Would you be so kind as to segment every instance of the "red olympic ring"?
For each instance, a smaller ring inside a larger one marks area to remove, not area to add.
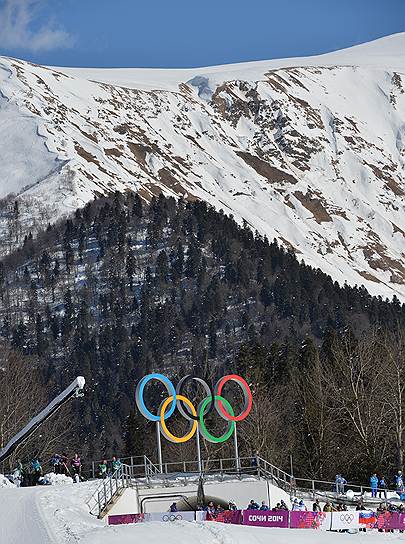
[[[234,416],[228,413],[223,406],[222,401],[218,401],[218,406],[219,410],[224,418],[233,421],[241,421],[245,419],[249,413],[252,407],[252,394],[249,386],[245,380],[240,376],[235,374],[231,374],[223,377],[217,382],[216,389],[217,390],[216,394],[221,397],[223,386],[229,381],[233,381],[239,384],[242,388],[244,395],[247,395],[247,405],[243,412],[239,416]]]

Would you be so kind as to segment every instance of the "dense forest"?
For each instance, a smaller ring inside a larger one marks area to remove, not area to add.
[[[84,375],[88,384],[85,402],[77,403],[72,416],[74,424],[70,433],[87,458],[97,458],[114,453],[148,453],[153,456],[153,427],[139,418],[134,407],[134,393],[137,380],[148,372],[160,370],[176,380],[187,372],[212,380],[232,371],[242,372],[251,382],[255,400],[251,417],[240,425],[242,452],[249,455],[254,448],[274,462],[287,467],[290,453],[297,464],[296,474],[330,478],[339,470],[358,481],[372,470],[390,470],[402,463],[405,398],[404,341],[405,307],[394,297],[393,302],[371,297],[363,287],[340,286],[327,275],[298,261],[295,255],[205,204],[158,197],[146,206],[137,194],[129,193],[98,199],[62,222],[52,225],[35,237],[28,234],[20,248],[5,256],[0,264],[0,333],[4,341],[28,361],[39,360],[43,382],[47,383],[50,395],[79,375]],[[194,458],[192,446],[164,445],[167,458]],[[206,445],[207,456],[221,448]],[[230,454],[230,445],[222,445],[222,454]],[[12,212],[18,222],[18,204]]]

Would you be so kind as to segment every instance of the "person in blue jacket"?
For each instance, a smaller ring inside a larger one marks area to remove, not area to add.
[[[265,501],[262,501],[261,505],[259,509],[263,511],[267,511],[269,510],[269,506],[268,505],[267,506]]]
[[[248,505],[247,509],[250,510],[257,510],[259,509],[259,505],[252,499]]]
[[[385,476],[383,476],[380,478],[379,485],[380,490],[379,493],[379,497],[387,499],[387,491],[388,487],[387,482]]]
[[[345,478],[340,474],[337,474],[335,478],[336,489],[336,493],[339,494],[344,494],[344,487],[347,482]]]
[[[403,477],[402,472],[403,471],[399,470],[396,475],[395,478],[395,484],[397,492],[400,494],[404,492],[404,481]]]
[[[375,498],[377,497],[377,492],[379,481],[379,480],[376,473],[375,473],[370,477],[371,493],[372,497]]]

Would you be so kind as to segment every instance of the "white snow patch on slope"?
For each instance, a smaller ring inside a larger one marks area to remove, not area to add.
[[[1,166],[0,181],[0,199],[11,192],[18,193],[23,189],[44,179],[55,172],[58,166],[55,155],[46,148],[46,139],[41,134],[41,127],[38,121],[31,115],[21,115],[19,109],[0,94],[0,162]]]

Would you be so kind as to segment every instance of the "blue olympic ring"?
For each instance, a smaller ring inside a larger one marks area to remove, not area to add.
[[[156,415],[151,413],[146,406],[144,400],[144,389],[147,383],[152,380],[155,379],[161,382],[166,388],[168,392],[169,396],[173,397],[172,405],[165,415],[164,418],[165,420],[171,417],[174,412],[176,408],[176,391],[170,379],[163,375],[158,373],[154,373],[146,376],[140,381],[137,387],[136,396],[136,401],[138,408],[144,416],[148,419],[152,421],[160,421],[160,415]]]

